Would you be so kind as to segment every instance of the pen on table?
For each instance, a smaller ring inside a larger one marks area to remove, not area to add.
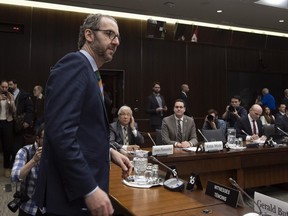
[[[243,130],[241,130],[245,135],[250,136],[250,135]]]

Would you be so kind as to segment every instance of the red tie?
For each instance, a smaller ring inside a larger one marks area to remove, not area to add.
[[[252,122],[253,122],[253,134],[257,134],[256,128],[256,124],[254,119]]]

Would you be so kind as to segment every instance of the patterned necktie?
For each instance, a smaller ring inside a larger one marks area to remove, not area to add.
[[[129,141],[127,127],[123,127],[124,131],[124,145],[129,145]]]
[[[178,122],[177,125],[177,135],[176,139],[178,139],[176,141],[180,143],[182,142],[182,137],[181,126],[180,122],[182,121],[179,119],[176,121]]]
[[[103,98],[104,100],[104,93],[102,81],[101,76],[99,70],[96,70],[95,72],[98,82],[101,92]]]
[[[255,120],[251,121],[253,122],[253,134],[257,134],[256,125]]]

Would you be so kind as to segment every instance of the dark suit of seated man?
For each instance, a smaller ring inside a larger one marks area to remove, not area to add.
[[[135,150],[135,145],[142,145],[144,142],[144,138],[141,134],[137,129],[137,123],[135,123],[132,113],[132,111],[130,107],[126,106],[123,106],[119,109],[118,114],[118,119],[117,121],[110,124],[110,144],[112,148],[116,148],[120,152],[121,148],[125,150]],[[129,149],[132,145],[133,149]]]
[[[279,115],[278,119],[277,117],[275,121],[276,128],[278,128],[278,127],[285,132],[288,133],[288,108],[286,108],[284,115]],[[280,134],[284,134],[278,129],[277,130],[278,132],[276,133]]]
[[[263,135],[263,126],[260,117],[262,113],[262,109],[260,105],[256,104],[254,104],[249,110],[249,111],[248,115],[237,120],[235,124],[236,133],[236,137],[240,137],[244,140],[251,141],[256,140],[260,138],[262,139],[266,139],[266,137],[261,135]],[[254,125],[255,122],[255,127]]]
[[[181,99],[177,99],[174,104],[174,114],[164,118],[162,122],[162,130],[161,128],[162,140],[163,144],[171,145],[171,144],[178,148],[184,148],[194,146],[198,143],[195,123],[193,118],[188,116],[184,115],[185,109],[185,102]],[[178,124],[179,122],[180,126]]]

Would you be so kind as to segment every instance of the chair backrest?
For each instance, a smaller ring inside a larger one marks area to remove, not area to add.
[[[275,127],[275,125],[273,124],[269,125],[263,125],[263,135],[264,135],[268,138],[276,134]]]
[[[158,145],[162,145],[162,140],[161,129],[156,129],[156,144]]]
[[[202,132],[204,136],[205,136],[208,141],[223,141],[221,142],[226,143],[226,139],[222,129],[210,130],[208,130],[202,129]]]

